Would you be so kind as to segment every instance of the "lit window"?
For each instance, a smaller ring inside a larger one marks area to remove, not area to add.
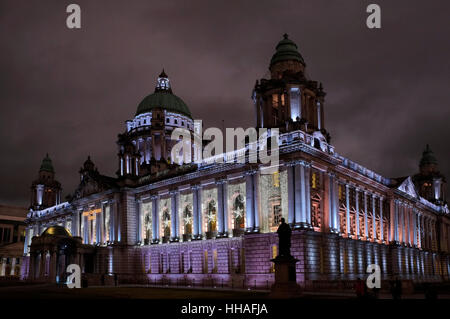
[[[279,101],[278,94],[272,94],[272,105],[274,108],[278,108],[279,104]]]
[[[317,175],[314,171],[312,174],[312,188],[315,189],[317,188]]]

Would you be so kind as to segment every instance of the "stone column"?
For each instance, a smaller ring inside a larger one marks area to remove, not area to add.
[[[115,241],[120,242],[121,242],[121,216],[119,202],[121,201],[120,200],[118,193],[115,197],[114,203],[115,223]]]
[[[136,223],[137,227],[136,236],[136,242],[139,246],[139,244],[143,244],[142,235],[142,230],[141,213],[142,215],[141,206],[142,200],[138,199],[135,201],[136,209]]]
[[[101,212],[97,214],[96,215],[96,229],[97,227],[96,236],[97,237],[96,242],[99,244],[103,244],[103,226],[102,228],[103,222],[103,206],[101,203]]]
[[[310,184],[311,168],[311,164],[306,162],[304,163],[305,177],[305,201],[306,205],[305,218],[305,223],[307,228],[311,228],[311,197],[310,190],[311,186]]]
[[[422,245],[422,237],[421,230],[422,232],[421,223],[421,215],[420,211],[417,211],[417,232],[418,236],[417,245],[418,248],[423,248]]]
[[[291,163],[287,163],[286,165],[288,189],[288,224],[292,226],[295,224],[295,172],[294,165]]]
[[[383,202],[384,198],[381,196],[379,200],[380,208],[380,240],[383,241],[384,241],[384,229],[383,212]]]
[[[251,176],[253,176],[253,202],[254,222],[254,227],[253,232],[257,232],[256,233],[260,231],[260,225],[259,204],[259,196],[260,198],[259,189],[259,179],[260,175],[259,170],[255,170],[255,173]]]
[[[201,185],[195,185],[192,187],[193,191],[193,239],[201,239],[202,237],[201,206],[202,208],[201,197]]]
[[[10,273],[6,275],[14,275],[14,270],[16,263],[16,258],[14,257],[12,258],[11,259],[11,266]]]
[[[224,237],[228,237],[229,231],[228,222],[229,224],[229,219],[228,200],[228,184],[227,180],[224,180],[223,187],[223,212],[224,210],[223,219],[223,227],[224,231],[223,235]]]
[[[298,219],[296,215],[296,228],[303,227],[306,223],[306,191],[305,178],[306,180],[304,163],[303,161],[295,168],[299,167],[299,175],[296,174],[296,178],[299,177],[300,183],[300,203],[301,205],[299,217]]]
[[[223,184],[223,180],[218,180],[215,182],[217,189],[217,237],[219,238],[223,236],[224,232],[224,209],[223,205],[224,205]]]
[[[253,232],[255,225],[254,214],[254,187],[253,183],[254,181],[253,177],[254,173],[253,171],[247,171],[246,173],[245,171],[246,178],[245,176],[246,184],[246,214],[245,218],[246,228],[246,232]]]
[[[411,208],[409,204],[407,203],[405,206],[405,225],[406,239],[406,243],[407,245],[411,245],[411,225],[410,220],[411,222],[410,212],[411,214],[410,208]]]
[[[399,231],[399,215],[400,203],[398,200],[394,200],[394,219],[393,223],[394,233],[394,240],[397,244],[398,243],[400,242]]]
[[[417,217],[417,211],[414,207],[412,210],[412,216],[413,234],[413,243],[412,243],[414,247],[417,247],[417,223],[416,225]]]
[[[50,251],[50,255],[49,270],[49,276],[50,282],[56,282],[57,268],[57,255],[56,251]],[[59,279],[61,279],[60,277]]]
[[[372,215],[373,217],[372,222],[373,240],[374,241],[376,241],[377,237],[376,230],[376,195],[374,194],[372,194]]]
[[[350,185],[346,183],[345,186],[346,204],[346,233],[348,237],[351,237],[351,233],[350,216],[350,194]]]
[[[403,202],[399,201],[399,218],[398,222],[399,226],[399,240],[402,244],[403,243],[405,242],[404,237],[404,209]]]
[[[30,231],[29,227],[26,227],[25,233],[25,237],[24,244],[23,254],[26,255],[28,254],[28,251],[29,247],[27,247],[31,244],[29,243],[30,241]]]
[[[159,242],[159,227],[158,208],[159,201],[157,195],[152,195],[150,198],[152,202],[152,243],[155,244]]]
[[[368,219],[367,212],[368,214],[367,207],[367,196],[368,192],[366,191],[365,190],[363,194],[364,208],[364,235],[366,240],[368,240],[369,233],[368,232]]]
[[[46,259],[46,254],[45,250],[40,252],[40,257],[39,274],[39,278],[44,278],[45,273]]]
[[[338,199],[337,184],[336,175],[332,172],[328,172],[329,182],[328,190],[329,208],[330,223],[329,227],[331,232],[335,233],[339,233],[339,218],[337,210],[338,208]]]
[[[73,213],[72,223],[72,227],[71,231],[74,237],[75,236],[80,236],[80,212],[81,211],[77,210]]]
[[[171,241],[173,242],[177,242],[179,241],[178,232],[178,196],[179,192],[177,191],[172,191],[170,192],[171,200]]]
[[[358,187],[356,187],[355,190],[355,201],[356,217],[355,215],[356,223],[356,239],[360,239],[360,224],[359,217],[360,213],[359,202],[359,191],[360,191]]]
[[[35,279],[35,275],[36,261],[36,253],[34,252],[30,252],[29,267],[28,275],[28,279],[33,280]],[[1,271],[0,273],[1,275]],[[3,264],[2,265],[3,267]]]
[[[198,187],[200,186],[196,185],[192,185],[194,186],[191,186],[193,197],[193,222],[192,220],[193,226],[193,231],[192,238],[193,240],[197,239],[198,235]]]

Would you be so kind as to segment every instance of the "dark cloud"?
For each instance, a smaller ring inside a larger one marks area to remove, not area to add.
[[[425,143],[430,143],[445,175],[450,176],[448,136],[450,132],[448,121],[450,113],[449,44],[447,40],[450,29],[448,22],[449,3],[445,1],[375,1],[382,7],[382,30],[370,30],[365,27],[367,1],[131,1],[75,1],[82,7],[82,30],[68,30],[65,25],[67,1],[33,1],[1,0],[0,5],[0,101],[1,174],[0,203],[28,205],[30,183],[36,176],[42,158],[49,151],[65,193],[72,192],[78,181],[78,169],[89,153],[102,173],[113,175],[116,170],[116,136],[124,130],[124,121],[132,118],[141,99],[153,91],[156,77],[164,66],[171,79],[175,93],[184,99],[196,118],[202,118],[207,126],[220,126],[223,119],[226,126],[254,126],[253,109],[250,96],[255,80],[268,75],[267,68],[275,46],[285,31],[296,41],[307,64],[308,75],[315,80],[322,81],[327,92],[326,125],[338,152],[386,176],[399,176],[415,173]]]

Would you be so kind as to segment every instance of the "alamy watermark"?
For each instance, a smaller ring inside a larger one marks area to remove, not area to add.
[[[366,282],[366,284],[369,289],[378,288],[378,290],[381,286],[381,269],[379,265],[375,264],[371,264],[367,266],[366,273],[367,273],[371,274],[367,277]]]
[[[79,265],[77,264],[71,264],[67,266],[66,272],[68,273],[66,284],[68,288],[81,288],[81,269]]]
[[[279,128],[274,128],[270,129],[264,128],[257,129],[252,127],[246,129],[240,128],[226,128],[225,133],[225,151],[224,148],[224,135],[221,129],[214,127],[208,128],[202,133],[202,120],[194,120],[194,132],[183,128],[178,128],[174,129],[171,135],[171,139],[176,142],[171,151],[171,159],[173,163],[181,164],[198,163],[254,163],[269,164],[268,169],[263,172],[269,174],[278,170],[279,160]],[[209,142],[204,147],[202,142]]]

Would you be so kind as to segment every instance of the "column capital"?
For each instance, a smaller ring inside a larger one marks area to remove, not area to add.
[[[173,189],[175,190],[170,190],[169,193],[169,195],[174,196],[178,194],[179,194],[179,190],[177,189]]]
[[[284,166],[290,167],[295,166],[299,164],[299,161],[297,160],[291,160],[293,161],[286,162],[285,161]]]
[[[225,178],[220,178],[216,180],[215,183],[217,185],[225,184],[229,181]]]
[[[151,196],[150,194],[150,199],[153,200],[157,200],[159,197],[160,196],[156,194],[152,194]]]
[[[195,185],[191,185],[191,189],[194,190],[198,190],[202,188],[202,185],[200,184],[193,184]]]
[[[251,168],[253,169],[250,169],[244,172],[244,175],[249,176],[249,175],[253,175],[257,174],[259,170],[257,169]]]
[[[311,163],[305,160],[298,160],[299,164],[305,167],[311,167]]]
[[[330,170],[329,170],[325,173],[327,173],[329,177],[336,177],[337,176],[335,172]]]

